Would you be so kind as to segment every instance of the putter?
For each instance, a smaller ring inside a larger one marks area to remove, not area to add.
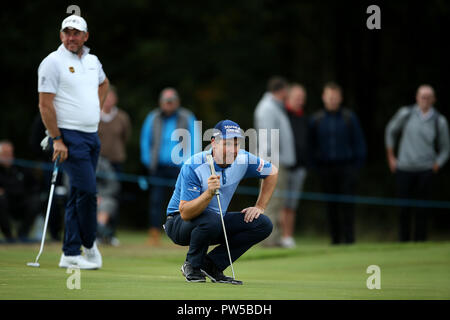
[[[50,192],[49,197],[46,214],[41,242],[40,249],[38,254],[34,262],[29,262],[28,261],[27,266],[34,267],[40,267],[40,265],[38,261],[43,250],[48,222],[51,207],[53,196],[55,186],[59,168],[59,164],[60,156],[58,156],[54,163],[54,166],[52,175]]]
[[[231,268],[233,277],[233,281],[232,284],[242,284],[242,281],[236,280],[231,256],[228,242],[227,237],[226,230],[224,222],[222,209],[221,207],[219,190],[215,190],[215,194],[217,198],[220,213],[221,221],[223,229],[225,240],[227,250]],[[207,154],[209,155],[206,156],[208,162],[210,166],[211,173],[212,175],[216,175],[213,159],[212,155]]]

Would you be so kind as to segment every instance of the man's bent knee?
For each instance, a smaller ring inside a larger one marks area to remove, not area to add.
[[[259,227],[265,235],[265,237],[268,237],[271,233],[273,229],[273,224],[268,216],[261,214],[257,220],[259,223]]]
[[[200,223],[198,227],[199,227],[203,230],[214,236],[215,236],[222,231],[221,221],[218,219],[208,219],[201,223]]]

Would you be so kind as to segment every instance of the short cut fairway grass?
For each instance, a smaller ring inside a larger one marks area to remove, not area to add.
[[[145,233],[123,231],[118,234],[122,243],[119,247],[99,246],[103,256],[104,268],[94,271],[80,270],[80,289],[68,289],[67,283],[71,274],[57,267],[61,251],[61,243],[47,243],[40,260],[40,268],[27,267],[26,262],[34,261],[40,245],[10,245],[0,244],[0,299],[117,299],[232,300],[247,299],[264,300],[268,299],[283,300],[316,299],[388,299],[450,299],[450,242],[401,243],[359,243],[349,246],[330,246],[324,241],[298,238],[298,246],[294,249],[268,249],[256,246],[234,263],[236,278],[244,282],[243,286],[210,283],[187,283],[181,274],[180,267],[184,260],[187,248],[174,245],[165,237],[161,247],[153,248],[145,245]],[[381,289],[369,290],[366,285],[369,275],[366,271],[369,265],[378,265],[381,271]],[[232,271],[226,270],[228,276]]]

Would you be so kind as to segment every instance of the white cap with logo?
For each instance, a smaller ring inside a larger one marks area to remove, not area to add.
[[[76,15],[72,15],[67,17],[63,20],[61,27],[61,31],[62,31],[66,28],[72,28],[76,29],[80,31],[87,32],[87,24],[85,20],[80,16]]]

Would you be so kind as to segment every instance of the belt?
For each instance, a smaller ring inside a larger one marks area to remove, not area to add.
[[[173,219],[175,216],[179,214],[179,212],[172,212],[174,213],[169,213],[171,214],[167,215],[166,222],[165,224],[163,224],[164,231],[166,229],[165,225],[169,220]]]
[[[174,213],[169,213],[171,214],[167,215],[166,221],[167,221],[174,218],[175,216],[179,214],[179,212],[172,212]]]

